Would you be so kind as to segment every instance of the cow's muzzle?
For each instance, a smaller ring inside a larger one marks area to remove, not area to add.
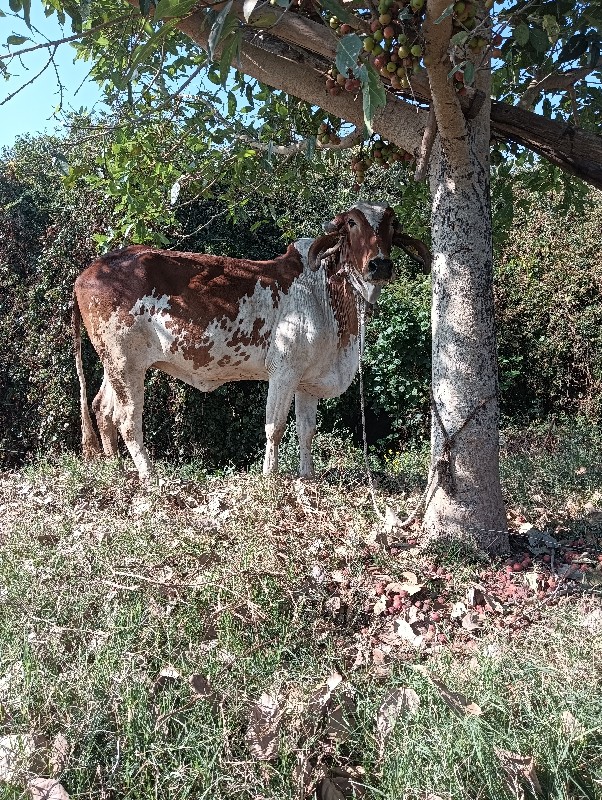
[[[368,271],[367,278],[371,283],[385,282],[391,280],[393,272],[393,262],[387,258],[378,257],[371,260],[368,264]]]

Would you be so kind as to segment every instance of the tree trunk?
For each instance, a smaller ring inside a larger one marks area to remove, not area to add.
[[[464,119],[456,94],[447,77],[449,62],[446,58],[449,33],[444,30],[446,23],[430,24],[444,11],[446,0],[429,0],[426,38],[433,65],[428,71],[439,135],[431,162],[433,280],[432,323],[432,466],[435,487],[427,506],[424,522],[425,531],[434,538],[446,537],[472,540],[482,549],[490,553],[500,552],[508,547],[506,519],[500,484],[499,465],[499,414],[496,339],[494,326],[493,275],[489,156],[490,104],[488,98],[475,120]],[[478,86],[489,99],[490,71],[479,72]]]

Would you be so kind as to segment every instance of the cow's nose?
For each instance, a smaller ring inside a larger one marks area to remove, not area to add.
[[[371,281],[387,281],[392,278],[393,264],[391,260],[387,258],[378,257],[371,260],[368,264],[368,279]]]

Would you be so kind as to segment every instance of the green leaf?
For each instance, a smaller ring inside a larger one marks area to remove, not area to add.
[[[305,153],[307,160],[311,161],[314,155],[316,146],[316,136],[309,136],[307,139],[306,153]]]
[[[465,85],[470,85],[474,82],[475,68],[472,62],[468,61],[465,66],[463,76],[464,74],[464,81]]]
[[[215,18],[208,37],[208,51],[210,59],[213,60],[215,48],[221,39],[223,29],[232,6],[233,0],[228,0],[228,3],[223,7]]]
[[[338,0],[321,0],[320,5],[342,22],[347,23],[351,23],[356,19],[353,14],[348,11]]]
[[[550,48],[550,41],[547,34],[540,28],[535,27],[530,30],[529,40],[537,53],[544,53]]]
[[[454,4],[453,3],[446,7],[446,8],[442,14],[438,17],[434,24],[439,24],[453,13],[453,8]]]
[[[187,15],[194,5],[195,0],[159,0],[156,6],[154,17],[157,19],[162,19],[172,17],[179,17]]]
[[[355,33],[344,36],[339,42],[336,55],[335,63],[339,72],[346,76],[349,70],[353,71],[357,76],[357,62],[358,56],[362,48],[362,39]]]
[[[146,17],[149,15],[151,4],[151,0],[139,0],[139,5],[142,16]]]
[[[548,14],[544,14],[542,20],[542,26],[553,45],[556,43],[560,34],[560,27],[558,21],[554,15]]]
[[[6,16],[5,12],[3,12],[0,8],[0,18]]]
[[[8,35],[6,42],[9,45],[20,45],[28,41],[28,37],[17,35]]]
[[[144,44],[139,46],[134,50],[128,71],[119,80],[115,79],[115,85],[120,89],[125,88],[130,81],[138,65],[143,62],[150,53],[155,49],[162,38],[172,31],[176,24],[175,20],[166,23],[150,37]]]
[[[238,25],[236,17],[232,16],[229,21],[228,26],[230,28],[235,27],[234,34],[228,37],[222,52],[219,63],[220,77],[222,85],[225,86],[232,64],[239,52],[240,45],[241,41],[242,33]]]
[[[569,38],[562,48],[562,49],[558,57],[558,62],[561,63],[574,60],[578,58],[586,52],[588,48],[589,41],[586,35],[582,34],[575,34]]]
[[[457,71],[464,69],[468,62],[466,61],[462,61],[462,62],[454,66],[450,71],[447,76],[448,81]]]
[[[364,121],[369,133],[372,134],[372,121],[377,108],[385,106],[386,102],[386,95],[385,90],[379,75],[371,64],[363,65],[358,72],[362,87],[363,103]]]
[[[512,34],[514,39],[519,46],[524,46],[528,43],[530,35],[529,27],[525,23],[521,23],[513,30]]]
[[[462,30],[455,34],[451,37],[450,42],[455,45],[460,45],[464,44],[471,35],[471,33],[467,31]]]
[[[9,6],[10,8],[13,12],[17,13],[22,9],[22,5],[21,0],[9,0]]]
[[[233,117],[236,113],[237,109],[237,104],[235,96],[232,91],[229,91],[227,97],[227,101],[228,115]]]
[[[31,0],[22,0],[22,3],[24,20],[28,28],[31,30],[31,22],[30,18],[31,6]]]
[[[262,6],[258,14],[251,18],[249,24],[254,28],[268,28],[275,24],[281,14],[281,13],[270,7],[266,8]]]

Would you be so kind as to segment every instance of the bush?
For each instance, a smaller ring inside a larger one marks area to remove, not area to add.
[[[553,198],[547,204],[530,202],[526,210],[517,208],[514,228],[498,257],[495,285],[502,408],[507,416],[534,419],[554,413],[574,414],[581,413],[598,419],[602,410],[600,389],[602,385],[602,274],[600,270],[600,231],[602,227],[602,205],[599,192],[591,191],[591,204],[582,217],[571,212],[561,217],[552,209]]]
[[[72,352],[71,327],[71,297],[74,277],[97,255],[100,240],[119,227],[115,196],[102,194],[102,182],[89,183],[82,177],[98,163],[98,152],[72,147],[73,176],[67,185],[54,154],[70,143],[51,137],[24,138],[0,158],[0,349],[0,465],[13,465],[38,452],[79,451],[80,444],[79,393]],[[600,389],[602,378],[602,287],[598,253],[602,214],[599,193],[592,190],[586,213],[560,212],[553,204],[515,189],[515,225],[509,238],[498,245],[495,285],[502,407],[505,414],[524,421],[545,417],[551,413],[600,415]],[[402,276],[384,290],[377,309],[367,326],[364,374],[368,439],[378,453],[402,448],[427,434],[429,421],[430,345],[430,278],[412,275],[405,259],[398,265]],[[286,181],[274,178],[269,191],[249,193],[239,205],[212,198],[185,201],[173,216],[173,229],[159,232],[184,249],[263,259],[283,251],[286,243],[315,231],[339,209],[356,201],[341,183],[337,164],[320,164],[319,180],[311,181],[311,162],[300,160],[297,175],[289,164]],[[234,383],[205,395],[157,371],[148,374],[144,431],[152,456],[180,462],[200,458],[209,470],[233,465],[244,467],[254,463],[263,449],[266,383]],[[321,431],[362,440],[358,379],[345,395],[320,404]],[[424,185],[408,186],[398,216],[415,235],[425,236],[426,199]],[[367,195],[387,203],[399,198],[400,175],[393,169],[384,175],[368,177]],[[90,401],[100,383],[102,366],[84,335],[84,360]],[[153,242],[152,224],[165,217],[156,209],[145,223]]]

